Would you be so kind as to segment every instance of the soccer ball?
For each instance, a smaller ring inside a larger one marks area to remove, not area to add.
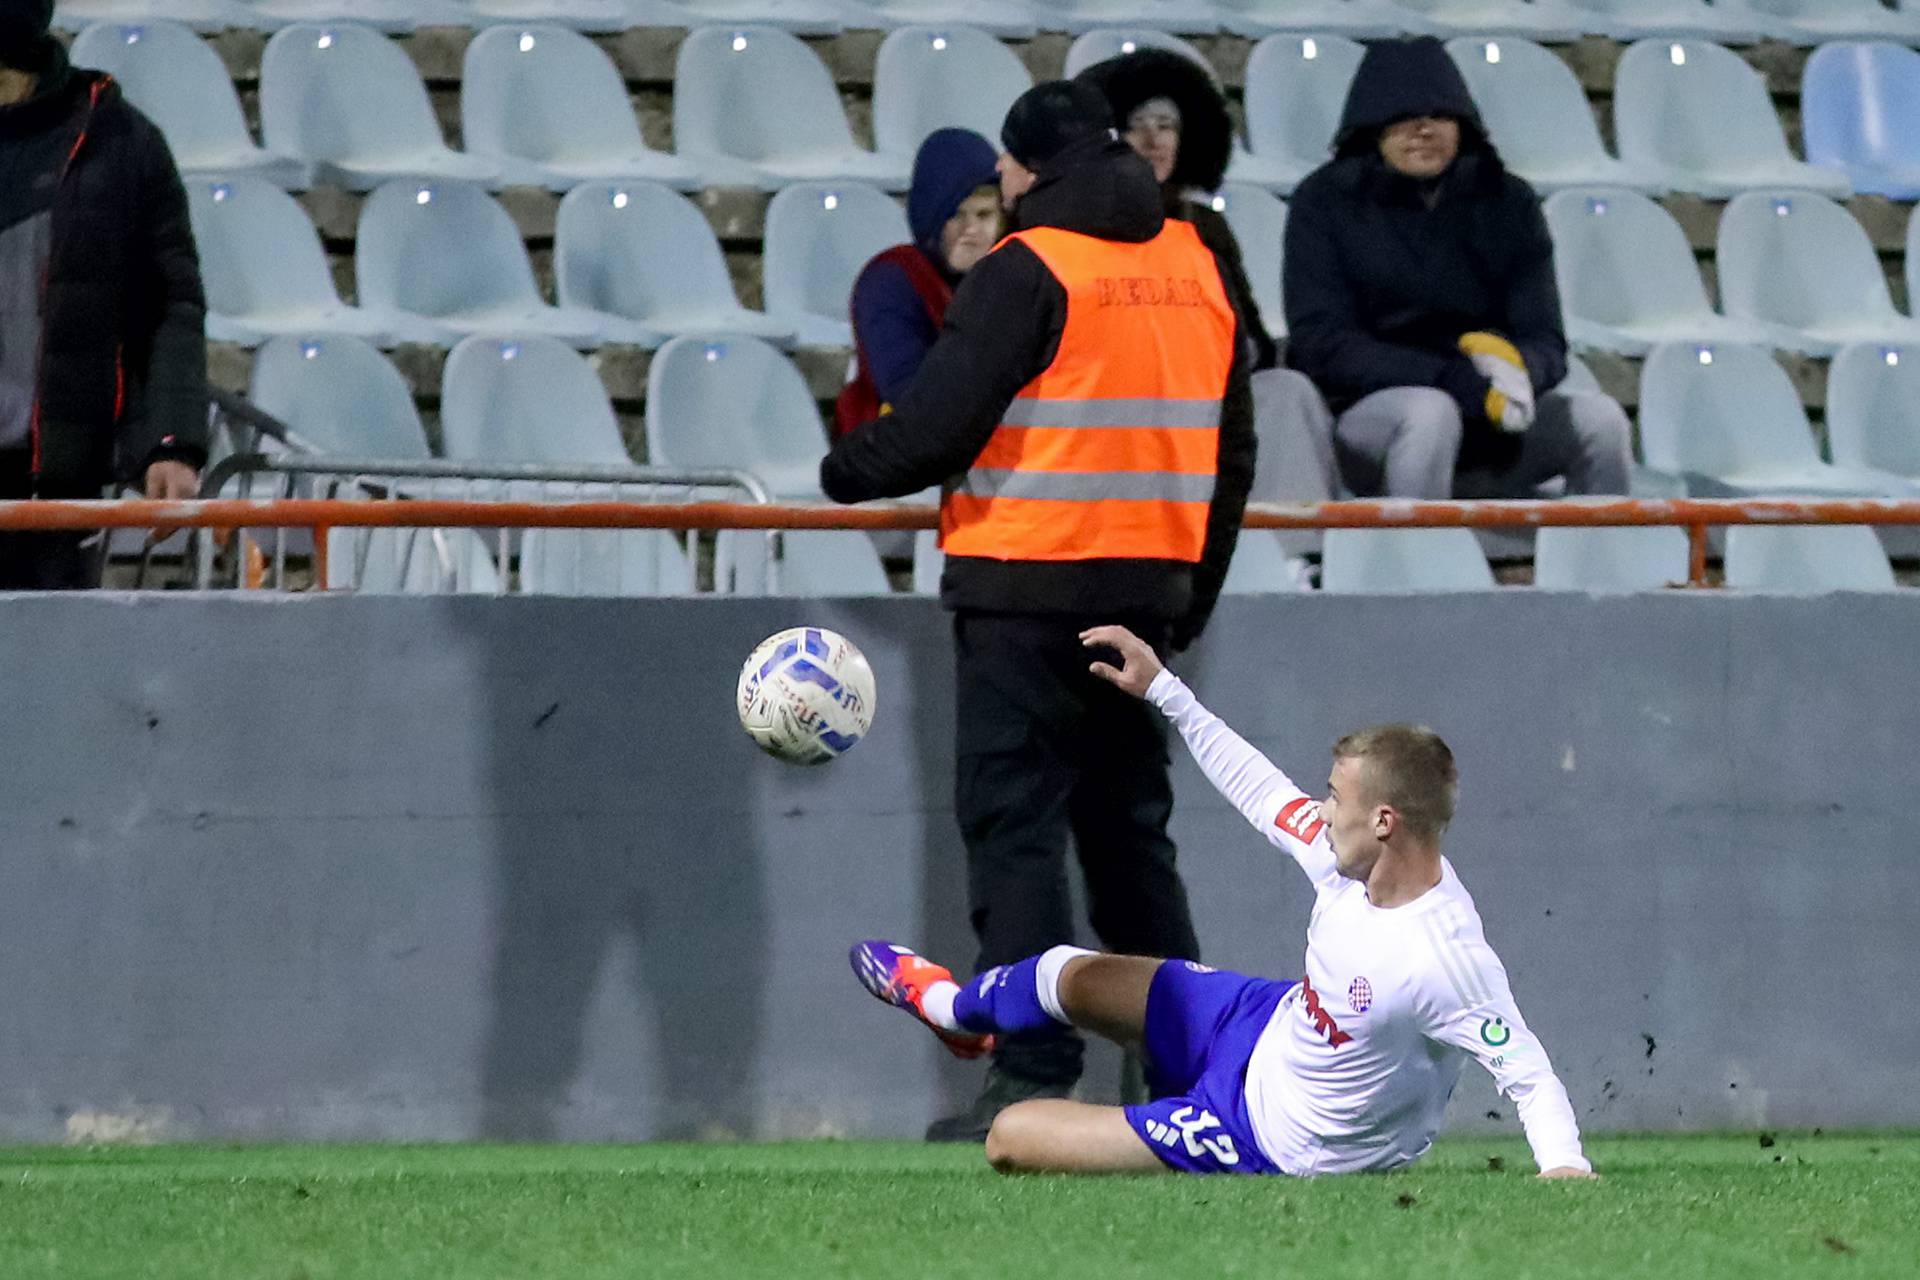
[[[867,658],[846,638],[830,630],[808,627],[784,630],[764,640],[747,659],[737,683],[737,704],[741,725],[759,747],[779,759],[794,764],[820,764],[835,758],[852,748],[870,730],[875,706],[875,683]]]

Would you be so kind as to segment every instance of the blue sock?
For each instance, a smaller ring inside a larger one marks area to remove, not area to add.
[[[1033,956],[1012,964],[989,969],[961,986],[953,1006],[954,1019],[966,1030],[978,1033],[1012,1034],[1058,1028],[1061,1024],[1051,1017],[1042,1005],[1038,995],[1037,972],[1041,957]]]

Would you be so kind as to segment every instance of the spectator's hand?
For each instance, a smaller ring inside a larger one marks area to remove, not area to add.
[[[1512,343],[1494,333],[1481,331],[1462,335],[1458,344],[1477,370],[1491,384],[1485,396],[1485,412],[1488,420],[1503,431],[1516,434],[1526,431],[1532,424],[1535,409],[1533,387],[1523,359]]]
[[[1090,666],[1091,672],[1135,697],[1143,698],[1151,682],[1165,668],[1151,647],[1124,626],[1102,626],[1089,629],[1079,637],[1086,648],[1108,647],[1118,654],[1122,665],[1118,668],[1104,661],[1095,661]]]
[[[146,468],[143,487],[146,498],[156,500],[188,500],[197,496],[200,478],[195,468],[182,461],[167,459],[153,462]]]

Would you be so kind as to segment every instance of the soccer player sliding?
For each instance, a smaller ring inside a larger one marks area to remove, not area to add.
[[[1593,1178],[1567,1094],[1512,998],[1504,968],[1487,942],[1472,899],[1438,845],[1453,811],[1457,775],[1449,747],[1428,728],[1393,724],[1352,733],[1335,744],[1327,799],[1319,805],[1217,717],[1131,631],[1109,625],[1084,632],[1083,644],[1117,651],[1122,665],[1093,662],[1092,673],[1157,707],[1176,727],[1213,785],[1263,834],[1295,859],[1316,888],[1302,979],[1292,983],[1215,970],[1190,962],[1100,954],[1063,945],[957,985],[949,970],[889,941],[861,942],[850,955],[856,974],[873,995],[916,1016],[960,1057],[986,1052],[994,1036],[1067,1023],[1143,1052],[1155,1102],[1123,1108],[1052,1099],[1018,1102],[999,1113],[986,1140],[987,1157],[1000,1171],[1121,1172],[1162,1169],[1304,1176],[1394,1169],[1429,1150],[1465,1059],[1476,1057],[1516,1109],[1543,1178]]]

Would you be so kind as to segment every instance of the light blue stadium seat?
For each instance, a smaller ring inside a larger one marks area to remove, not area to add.
[[[807,598],[881,596],[890,594],[890,583],[871,539],[863,532],[847,530],[791,530],[780,533],[775,541],[780,546],[775,593],[782,597]],[[732,594],[750,597],[766,596],[766,534],[756,530],[722,530],[717,537],[715,565]]]
[[[1589,19],[1591,31],[1620,40],[1635,40],[1649,38],[1710,40],[1736,44],[1751,43],[1774,33],[1774,23],[1757,18],[1754,13],[1741,11],[1707,0],[1569,0],[1576,7],[1594,16]]]
[[[832,77],[822,60],[793,34],[767,26],[705,27],[689,32],[677,53],[673,105],[676,152],[701,167],[712,180],[757,185],[769,190],[802,181],[867,182],[893,190],[906,189],[910,164],[856,146]]]
[[[1253,39],[1280,33],[1316,35],[1340,35],[1358,39],[1378,39],[1401,35],[1431,33],[1431,24],[1390,0],[1214,0],[1225,31]]]
[[[1306,561],[1289,554],[1275,530],[1264,529],[1242,529],[1221,590],[1223,595],[1255,595],[1296,593],[1310,589]]]
[[[787,346],[794,340],[793,328],[740,305],[712,226],[690,200],[654,183],[592,183],[577,187],[560,202],[553,263],[560,304],[621,317],[649,335],[644,345],[653,346],[671,336],[755,336]]]
[[[320,453],[343,458],[413,461],[429,458],[430,450],[410,388],[392,364],[369,344],[349,336],[313,337],[279,336],[267,342],[255,355],[247,396],[257,407],[286,424],[302,442]]]
[[[1261,40],[1250,53],[1245,80],[1245,116],[1250,148],[1263,164],[1278,168],[1286,180],[1272,184],[1277,191],[1290,192],[1300,179],[1330,159],[1331,148],[1352,78],[1365,52],[1361,44],[1339,35],[1274,35]]]
[[[1656,590],[1688,581],[1689,545],[1685,531],[1672,527],[1636,527],[1602,528],[1549,527],[1538,530],[1534,550],[1534,585],[1542,590],[1617,593]]]
[[[255,144],[248,130],[237,95],[218,54],[188,28],[170,21],[133,24],[96,24],[79,34],[69,53],[74,65],[107,71],[119,81],[129,100],[160,127],[184,179],[220,180],[240,175],[258,176],[285,188],[303,189],[312,178],[309,166],[295,157],[271,153]]]
[[[1820,594],[1839,591],[1882,592],[1898,589],[1886,552],[1871,527],[1860,526],[1732,526],[1727,530],[1723,563],[1726,587],[1757,591],[1802,594]]]
[[[1243,263],[1263,325],[1274,338],[1284,337],[1286,330],[1282,291],[1283,245],[1287,212],[1285,203],[1263,188],[1241,183],[1226,183],[1212,201],[1214,209],[1225,217],[1241,252]]]
[[[1826,422],[1831,455],[1837,465],[1885,471],[1920,483],[1920,344],[1905,346],[1860,344],[1846,347],[1835,356],[1830,367],[1826,403]]]
[[[1770,326],[1777,346],[1814,355],[1830,355],[1848,342],[1920,342],[1920,324],[1896,312],[1881,265],[1863,228],[1843,206],[1819,195],[1749,193],[1732,200],[1721,217],[1716,258],[1726,313]]]
[[[1647,170],[1663,172],[1671,188],[1714,197],[1729,197],[1748,190],[1798,188],[1845,196],[1849,188],[1846,175],[1837,169],[1804,164],[1792,156],[1763,76],[1738,55],[1719,45],[1695,41],[1644,40],[1631,45],[1622,56],[1615,78],[1614,115],[1617,145],[1623,160]]]
[[[912,564],[912,589],[915,594],[925,596],[938,596],[940,589],[941,577],[944,571],[945,557],[938,544],[938,530],[918,530],[914,534]]]
[[[476,337],[464,340],[449,354],[442,376],[442,452],[447,458],[466,461],[599,466],[633,466],[605,389],[586,359],[556,339],[540,337],[508,339]]]
[[[1012,49],[990,33],[967,27],[911,26],[891,32],[881,43],[874,68],[873,121],[876,151],[910,167],[917,150],[928,135],[944,127],[969,128],[998,146],[1000,127],[1012,102],[1034,84],[1031,74]]]
[[[355,266],[358,296],[370,308],[407,317],[405,340],[449,345],[468,335],[549,335],[583,348],[644,337],[630,321],[576,308],[551,308],[540,296],[523,241],[508,213],[479,187],[459,182],[426,183],[398,181],[383,185],[366,200],[359,219]]]
[[[1754,321],[1724,317],[1713,310],[1684,232],[1670,214],[1645,195],[1619,189],[1589,188],[1560,191],[1545,201],[1545,214],[1554,244],[1555,267],[1568,337],[1576,346],[1642,356],[1652,345],[1665,341],[1770,344],[1772,332]]]
[[[1677,344],[1657,345],[1648,356],[1642,372],[1639,424],[1643,459],[1653,469],[1684,478],[1692,496],[1910,496],[1915,490],[1899,478],[1869,469],[1834,466],[1821,461],[1801,400],[1784,370],[1762,348],[1733,345],[1718,346]]]
[[[668,0],[456,0],[473,14],[471,26],[548,24],[588,33],[612,33],[641,25],[688,26],[695,20],[684,6]]]
[[[845,28],[853,11],[850,6],[831,0],[679,0],[679,6],[687,11],[694,25],[756,26],[777,28],[797,35],[816,36],[835,35]]]
[[[1663,189],[1663,174],[1642,166],[1626,164],[1608,155],[1585,94],[1573,72],[1562,59],[1537,44],[1523,39],[1460,38],[1448,42],[1447,50],[1464,77],[1504,164],[1543,194],[1570,186],[1605,185],[1652,192]]]
[[[1575,39],[1592,24],[1590,15],[1560,0],[1397,0],[1402,5],[1430,23],[1440,34],[1487,37],[1516,37],[1540,40],[1563,41]]]
[[[765,225],[763,272],[766,311],[770,317],[794,330],[800,347],[851,346],[850,291],[859,272],[873,255],[891,246],[913,240],[903,211],[893,200],[873,188],[857,184],[796,184],[777,193],[769,204]]]
[[[420,76],[410,58],[392,41],[375,31],[350,25],[295,24],[278,31],[268,42],[261,68],[260,107],[263,135],[269,149],[313,163],[316,181],[362,192],[389,180],[437,181],[447,179],[496,182],[498,167],[478,157],[453,151],[445,145]]]
[[[1904,14],[1888,8],[1881,0],[1715,0],[1715,6],[1727,8],[1735,15],[1750,14],[1758,21],[1769,24],[1768,35],[1798,45],[1812,45],[1831,40],[1920,40],[1920,15]]]
[[[464,55],[461,102],[463,140],[468,151],[498,166],[504,184],[543,186],[561,192],[585,180],[654,180],[685,190],[698,189],[705,180],[697,167],[683,158],[649,148],[644,142],[622,76],[606,53],[578,31],[549,25],[493,27],[477,34]]]
[[[1461,528],[1425,529],[1330,529],[1324,534],[1321,581],[1323,591],[1346,594],[1473,591],[1494,589],[1496,584],[1485,555],[1472,530]]]
[[[1187,35],[1215,34],[1222,28],[1219,12],[1204,0],[1030,0],[1039,29],[1077,34],[1108,27],[1139,27]]]
[[[296,23],[338,24],[350,23],[388,34],[408,34],[422,27],[468,27],[475,24],[473,11],[458,0],[248,0],[259,29],[272,31]]]
[[[258,25],[259,18],[251,7],[240,0],[62,0],[54,10],[52,25],[54,30],[77,33],[97,24],[139,25],[160,22],[174,23],[202,33],[212,33],[228,29],[249,29]]]
[[[1035,35],[1037,28],[1033,7],[1023,0],[872,0],[866,5],[886,20],[904,27],[925,26],[946,29],[965,27],[1002,39],[1028,39]],[[988,136],[997,137],[997,130]]]
[[[1809,59],[1803,74],[1801,99],[1805,144],[1810,160],[1846,171],[1854,190],[1898,200],[1920,199],[1920,131],[1911,126],[1920,116],[1920,52],[1890,43],[1833,43],[1819,48]]]
[[[771,346],[751,338],[710,342],[681,337],[665,344],[655,356],[649,372],[645,425],[649,459],[656,465],[695,469],[730,468],[750,471],[778,498],[821,500],[817,468],[828,447],[819,412],[800,373]]]
[[[522,593],[582,597],[659,597],[693,595],[695,585],[692,565],[678,538],[669,530],[592,530],[528,529],[520,538],[520,589]]]
[[[501,588],[500,576],[487,540],[473,529],[385,528],[334,527],[328,531],[328,588],[355,589],[362,594],[497,594]]]

